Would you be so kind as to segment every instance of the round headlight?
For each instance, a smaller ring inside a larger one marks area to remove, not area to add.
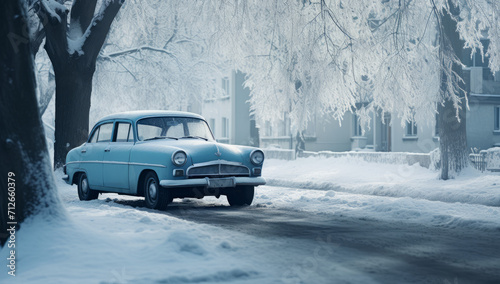
[[[263,163],[264,159],[264,154],[263,152],[259,150],[256,150],[251,153],[250,158],[251,162],[255,165],[261,165]]]
[[[176,151],[172,156],[172,160],[173,164],[177,166],[181,166],[185,164],[187,160],[187,156],[185,152],[183,151]]]

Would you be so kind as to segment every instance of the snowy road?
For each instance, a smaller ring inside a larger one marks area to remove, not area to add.
[[[481,204],[431,200],[406,196],[380,196],[367,192],[342,192],[326,185],[318,189],[307,189],[308,179],[299,186],[258,186],[253,204],[249,207],[235,208],[229,207],[225,197],[213,198],[176,200],[164,211],[151,210],[145,207],[143,198],[102,193],[99,199],[87,202],[78,201],[76,186],[68,186],[60,180],[61,173],[57,173],[59,193],[66,212],[66,218],[40,219],[23,225],[18,236],[19,268],[15,280],[0,273],[0,283],[185,283],[450,283],[500,283],[500,207]],[[488,184],[500,183],[500,176],[488,176]],[[490,196],[495,194],[494,188],[482,189]],[[4,247],[0,256],[5,259],[9,251]],[[456,184],[467,182],[457,179]]]
[[[498,242],[498,231],[487,232],[458,228],[441,228],[401,222],[388,222],[340,214],[336,212],[320,214],[288,208],[268,207],[256,200],[257,206],[235,209],[225,205],[225,198],[197,201],[175,202],[163,214],[193,222],[207,224],[269,240],[281,240],[275,248],[275,252],[288,252],[281,258],[273,258],[274,265],[283,271],[282,280],[289,283],[308,283],[308,275],[314,274],[316,281],[321,279],[327,283],[336,279],[342,282],[347,279],[337,279],[336,265],[340,264],[354,274],[369,275],[370,282],[395,283],[497,283],[500,279],[500,242]],[[138,210],[146,210],[142,200],[132,200],[114,199],[115,203],[134,207]],[[259,192],[283,191],[283,188],[260,187]],[[286,191],[300,190],[287,188]]]

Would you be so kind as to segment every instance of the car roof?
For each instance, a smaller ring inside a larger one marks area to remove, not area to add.
[[[131,120],[136,121],[143,118],[152,117],[183,117],[196,118],[204,120],[202,116],[194,113],[177,111],[153,110],[139,110],[141,111],[136,111],[122,112],[109,115],[104,117],[99,120],[99,122],[107,120],[120,119],[127,119]]]

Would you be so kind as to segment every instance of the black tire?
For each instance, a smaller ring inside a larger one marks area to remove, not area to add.
[[[78,194],[79,198],[81,201],[85,201],[94,200],[98,198],[99,192],[91,189],[90,188],[87,177],[85,173],[82,173],[79,178],[78,185]]]
[[[237,186],[235,189],[227,194],[227,199],[230,206],[240,206],[251,205],[252,202],[254,197],[254,186]]]
[[[143,187],[146,205],[148,208],[160,210],[165,210],[167,206],[172,200],[171,195],[169,189],[163,188],[160,186],[159,181],[157,175],[153,172],[148,172],[144,179]]]

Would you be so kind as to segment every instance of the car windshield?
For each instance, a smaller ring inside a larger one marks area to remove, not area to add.
[[[177,117],[153,117],[151,118],[145,118],[138,121],[137,126],[138,139],[144,141],[144,140],[161,139],[201,139],[209,141],[213,141],[214,139],[210,130],[206,122],[203,120],[195,118]]]

